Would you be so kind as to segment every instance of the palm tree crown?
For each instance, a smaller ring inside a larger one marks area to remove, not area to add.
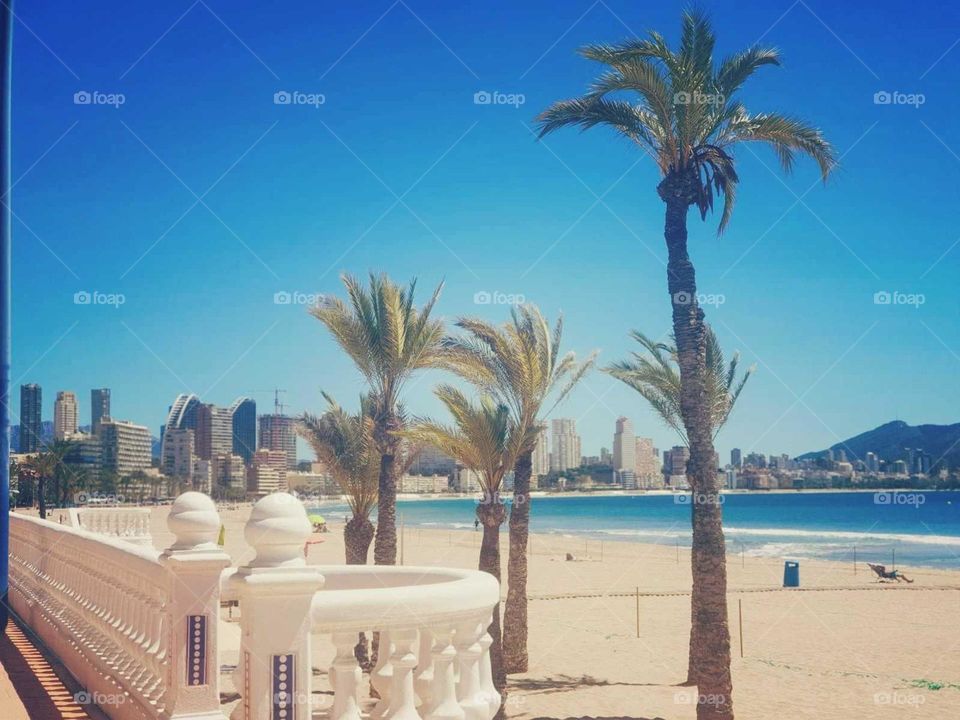
[[[671,193],[698,207],[703,219],[713,207],[714,194],[724,197],[724,205],[718,232],[725,230],[734,206],[738,180],[731,148],[739,143],[758,142],[771,146],[785,172],[790,172],[798,151],[817,161],[824,181],[836,164],[835,151],[818,129],[799,119],[779,113],[750,114],[736,96],[747,79],[762,66],[781,64],[777,49],[755,45],[725,58],[716,66],[713,59],[715,37],[706,14],[690,9],[683,14],[679,51],[671,50],[663,36],[651,31],[647,38],[630,40],[617,44],[588,45],[579,51],[585,57],[609,66],[581,98],[556,102],[537,117],[541,136],[568,125],[585,129],[604,124],[647,151],[657,164],[663,177],[673,183],[661,183],[660,194]],[[639,97],[635,104],[612,95],[629,91]]]
[[[420,309],[413,304],[416,281],[412,280],[407,289],[397,285],[385,275],[370,274],[369,288],[365,288],[357,278],[345,274],[342,279],[349,297],[349,305],[338,298],[330,298],[310,309],[311,314],[325,324],[341,347],[351,358],[371,387],[378,411],[392,413],[404,383],[417,370],[435,366],[436,354],[443,336],[443,321],[429,317],[442,289],[442,284],[437,287],[429,301]]]
[[[681,413],[681,384],[678,353],[675,345],[657,342],[636,330],[630,335],[644,347],[645,353],[633,352],[631,359],[614,363],[603,370],[637,391],[650,405],[666,424],[675,430],[686,446],[689,442]],[[706,383],[710,413],[712,437],[716,436],[727,420],[748,379],[756,369],[753,365],[739,375],[739,353],[735,353],[728,364],[713,330],[706,325]]]
[[[367,518],[377,501],[380,456],[376,449],[373,437],[373,422],[370,416],[370,401],[366,398],[361,398],[361,411],[356,414],[349,414],[328,395],[324,394],[329,409],[319,416],[304,412],[297,425],[297,431],[309,444],[344,493],[354,516]]]
[[[443,364],[508,407],[521,434],[521,452],[533,451],[540,428],[539,416],[549,396],[559,388],[551,409],[563,400],[575,385],[593,365],[595,354],[579,364],[574,352],[560,353],[563,325],[561,317],[552,329],[536,306],[526,304],[512,309],[510,321],[499,327],[480,319],[462,318],[455,324],[468,332],[466,337],[447,337],[443,343]]]
[[[521,439],[511,418],[510,410],[505,404],[496,402],[490,395],[483,394],[478,403],[473,403],[459,390],[448,384],[443,384],[435,389],[435,394],[446,407],[453,418],[453,424],[449,425],[429,419],[417,419],[402,435],[409,439],[431,445],[478,473],[483,490],[490,495],[499,493],[504,475],[512,468],[518,452]]]

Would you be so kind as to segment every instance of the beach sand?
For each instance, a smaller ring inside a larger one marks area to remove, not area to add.
[[[900,566],[915,584],[878,583],[865,564],[824,562],[801,561],[801,589],[782,589],[783,563],[781,559],[730,555],[728,559],[730,626],[736,717],[762,720],[777,717],[848,720],[854,718],[960,718],[960,572]],[[689,625],[690,551],[661,545],[587,540],[579,536],[533,535],[529,570],[530,670],[509,678],[509,718],[613,718],[682,720],[695,717],[695,690],[679,686],[686,674]],[[476,568],[480,532],[406,527],[403,532],[403,564]],[[226,530],[226,549],[236,565],[253,557],[242,531],[250,505],[220,511]],[[342,518],[327,518],[332,521],[324,543],[310,548],[310,564],[343,564]],[[239,625],[224,621],[222,664],[235,664],[239,645]],[[164,523],[169,508],[155,508],[151,521],[155,545],[163,549],[173,540]],[[505,573],[508,546],[506,527],[502,534],[502,562]],[[332,647],[321,644],[316,653],[332,657]],[[742,604],[743,648],[740,644],[739,612]],[[229,693],[233,685],[225,673],[223,691]],[[329,695],[319,694],[321,706],[330,703]],[[317,670],[326,675],[326,661]]]

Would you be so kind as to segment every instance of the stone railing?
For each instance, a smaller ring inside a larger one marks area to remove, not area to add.
[[[152,547],[152,539],[150,531],[150,508],[130,507],[81,507],[68,510],[72,526],[96,534],[115,538],[143,546]]]
[[[353,654],[359,631],[379,632],[379,654],[371,681],[380,699],[369,717],[399,720],[491,720],[502,702],[492,682],[489,649],[492,640],[486,630],[499,597],[499,584],[487,573],[435,568],[348,566],[322,567],[306,565],[301,548],[311,529],[303,504],[288,494],[274,493],[257,502],[245,529],[245,539],[256,552],[255,560],[224,577],[223,599],[239,598],[241,617],[241,653],[234,681],[242,697],[233,720],[276,720],[310,718],[314,710],[313,667],[327,666],[333,702],[326,716],[334,720],[360,720],[361,671]],[[313,653],[315,637],[329,635],[336,649],[331,665]]]
[[[89,698],[113,720],[169,718],[224,718],[220,710],[217,640],[221,572],[231,561],[215,543],[220,521],[213,502],[206,496],[192,491],[177,498],[168,517],[168,527],[177,541],[163,553],[97,534],[17,514],[10,515],[10,603],[15,613],[30,627],[84,687]]]

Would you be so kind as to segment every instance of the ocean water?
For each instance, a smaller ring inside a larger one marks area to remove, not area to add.
[[[822,492],[806,491],[794,493],[747,494],[735,493],[723,495],[723,513],[728,552],[754,556],[852,561],[855,547],[857,560],[892,564],[895,555],[896,564],[960,569],[960,492]],[[598,495],[583,497],[534,497],[530,523],[532,531],[603,539],[690,546],[690,507],[683,495]],[[406,527],[473,528],[476,501],[469,499],[398,501],[398,512]],[[331,516],[349,512],[343,503],[325,503],[320,510]]]

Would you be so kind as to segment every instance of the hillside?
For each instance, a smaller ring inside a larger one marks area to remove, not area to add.
[[[913,426],[899,420],[886,423],[876,428],[832,445],[829,449],[836,451],[843,449],[849,460],[864,459],[867,452],[875,452],[881,460],[892,461],[905,458],[905,448],[921,449],[930,456],[934,463],[941,459],[951,468],[960,466],[960,423],[949,425],[934,425],[930,424]],[[826,449],[801,455],[798,459],[813,459],[825,453]]]

